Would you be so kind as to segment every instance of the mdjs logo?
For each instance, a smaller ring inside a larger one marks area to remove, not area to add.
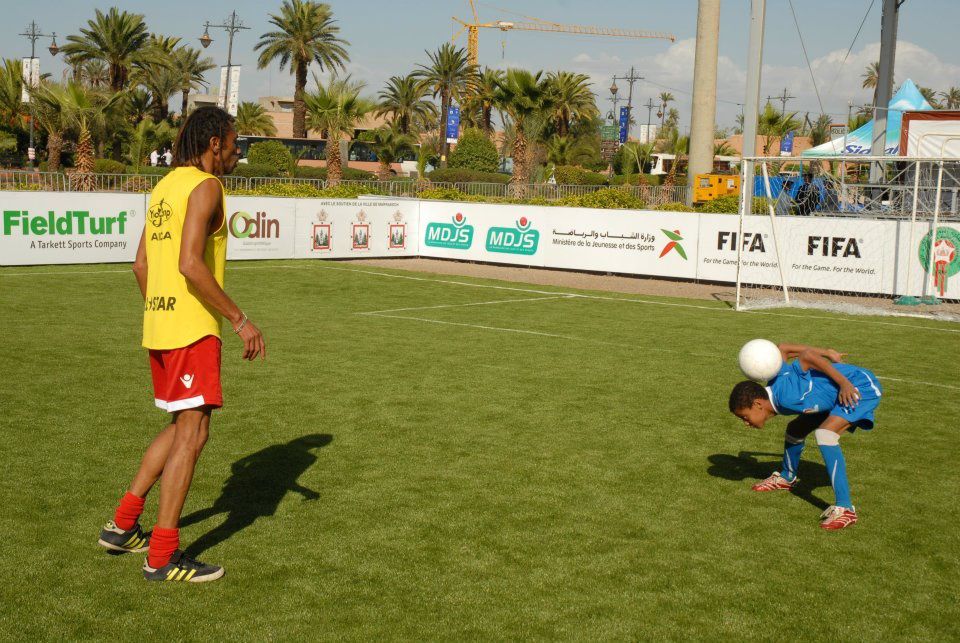
[[[474,229],[472,225],[467,225],[465,216],[458,212],[452,219],[452,223],[438,223],[432,222],[427,225],[424,240],[426,246],[459,250],[468,250],[472,245]]]
[[[524,255],[532,255],[536,253],[539,240],[539,232],[531,227],[531,221],[522,216],[516,223],[516,228],[492,227],[488,230],[486,241],[486,250],[490,252]]]

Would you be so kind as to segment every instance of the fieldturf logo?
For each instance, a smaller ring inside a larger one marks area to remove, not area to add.
[[[426,246],[459,250],[468,250],[472,245],[474,229],[472,225],[467,225],[465,216],[459,212],[452,217],[452,224],[444,223],[429,223],[426,229],[424,241]]]
[[[933,245],[933,255],[934,285],[939,292],[940,296],[945,296],[947,289],[947,279],[960,271],[960,255],[957,251],[960,246],[960,232],[953,228],[945,227],[938,227],[936,234],[936,239]],[[920,242],[918,250],[919,259],[924,271],[928,271],[930,264],[930,254],[932,233],[927,233]]]
[[[258,212],[253,216],[246,212],[239,211],[230,216],[228,228],[232,236],[239,239],[259,239],[280,238],[280,223],[278,219],[269,219],[265,212]]]
[[[660,253],[659,258],[662,258],[672,250],[674,250],[685,260],[689,259],[688,258],[683,247],[679,242],[683,240],[683,238],[679,230],[670,231],[666,229],[660,229],[670,240],[664,247]]]
[[[516,223],[516,228],[492,227],[488,230],[486,241],[486,250],[492,252],[525,255],[532,255],[536,253],[539,240],[539,232],[535,229],[531,229],[531,222],[525,217],[521,217]]]
[[[24,236],[87,235],[99,235],[124,234],[128,213],[123,210],[115,216],[91,216],[90,211],[67,211],[62,215],[56,215],[51,209],[46,216],[40,215],[31,216],[27,210],[3,210],[3,236],[17,234]]]

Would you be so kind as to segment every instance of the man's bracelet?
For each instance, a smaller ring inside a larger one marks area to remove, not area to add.
[[[237,334],[241,332],[248,320],[248,319],[245,313],[241,313],[242,315],[242,319],[238,326],[232,330]]]

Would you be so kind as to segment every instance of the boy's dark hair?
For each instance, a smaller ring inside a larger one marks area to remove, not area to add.
[[[734,413],[739,410],[747,409],[751,407],[756,399],[770,399],[765,388],[756,382],[750,380],[746,380],[735,385],[730,395],[729,402],[729,410]]]
[[[222,141],[233,127],[235,118],[219,107],[207,105],[196,108],[187,118],[180,130],[174,145],[172,167],[197,166],[200,157],[209,147],[211,137],[217,136]]]

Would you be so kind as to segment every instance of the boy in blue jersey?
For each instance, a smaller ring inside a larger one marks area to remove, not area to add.
[[[826,466],[835,495],[835,503],[821,514],[821,527],[830,530],[842,529],[857,522],[857,514],[851,501],[844,457],[839,444],[840,434],[858,429],[871,430],[874,425],[874,414],[882,395],[882,389],[876,376],[870,370],[841,362],[844,355],[834,350],[794,344],[778,344],[784,361],[779,373],[764,386],[752,381],[744,381],[737,384],[730,394],[729,409],[748,426],[760,428],[774,415],[798,415],[786,428],[782,469],[752,487],[759,492],[790,489],[797,483],[796,473],[806,436],[813,432]]]

